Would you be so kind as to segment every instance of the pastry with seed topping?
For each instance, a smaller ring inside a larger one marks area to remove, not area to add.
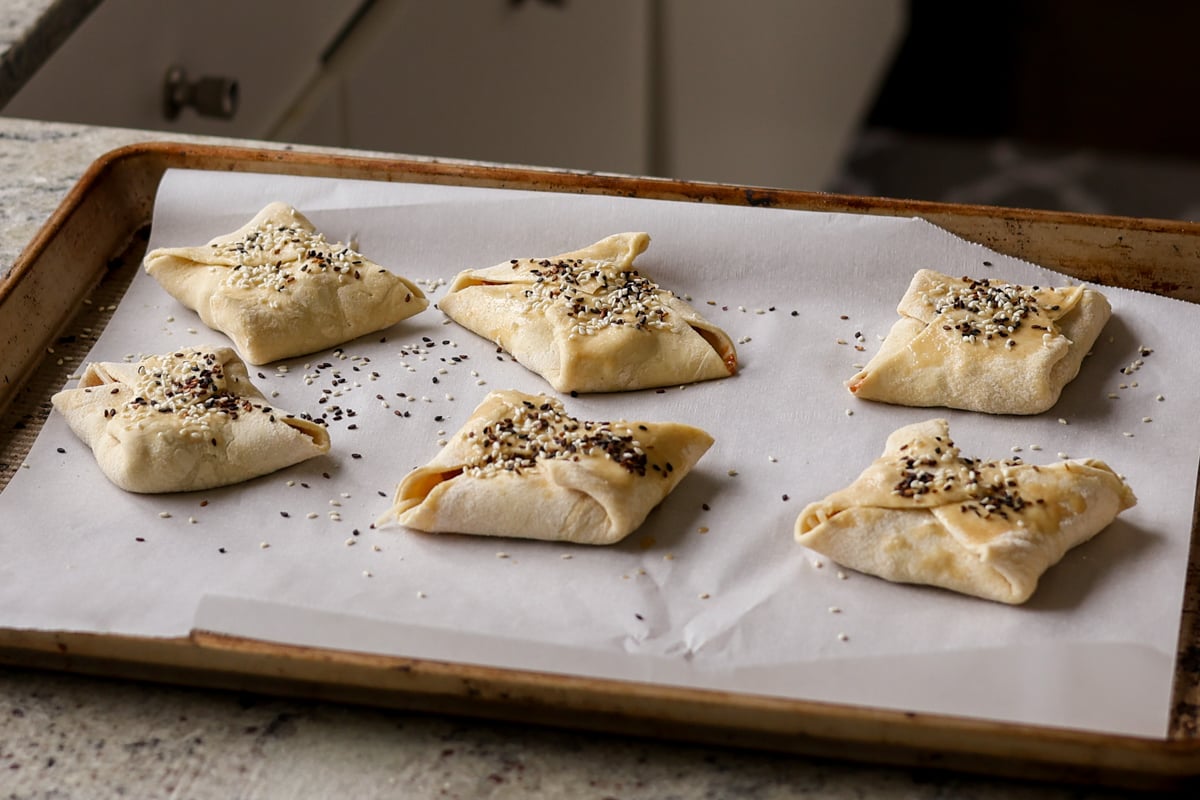
[[[414,283],[394,274],[344,244],[328,242],[302,213],[283,202],[269,204],[241,229],[216,238],[204,246],[157,248],[145,256],[145,268],[174,299],[197,312],[204,324],[227,335],[245,360],[256,365],[327,349],[390,326],[424,310],[429,302]]]
[[[1083,360],[1111,315],[1110,304],[1101,292],[1080,286],[1056,288],[1028,287],[987,279],[954,278],[926,269],[917,272],[897,309],[902,318],[893,325],[878,353],[845,385],[859,398],[909,406],[928,407],[937,406],[996,414],[1036,414],[1048,410],[1057,402],[1064,387],[1077,376]]]
[[[676,487],[713,443],[712,437],[701,429],[674,422],[582,421],[568,415],[557,399],[507,390],[490,393],[432,461],[409,474],[399,485],[392,507],[376,525],[394,522],[425,532],[460,533],[573,542],[583,544],[610,544],[618,542],[640,526],[650,512]]]
[[[650,237],[643,232],[612,235],[583,249],[547,258],[514,259],[489,268],[463,271],[453,282],[438,308],[464,327],[498,344],[529,369],[541,375],[559,392],[611,392],[685,384],[730,376],[737,371],[737,355],[728,334],[702,318],[692,307],[642,274],[633,265],[634,259],[648,247]]]
[[[137,363],[101,362],[88,364],[76,388],[64,390],[51,397],[54,408],[63,415],[74,433],[92,449],[100,469],[116,486],[134,493],[157,493],[202,490],[242,482],[326,453],[331,443],[325,427],[270,406],[250,380],[244,363],[230,347],[201,347],[148,357]]]
[[[841,565],[896,582],[926,584],[1004,603],[1021,604],[1032,595],[1042,574],[1061,559],[1068,550],[1088,540],[1109,525],[1119,513],[1137,504],[1130,487],[1102,461],[1091,459],[1069,460],[1043,466],[1023,463],[1020,459],[985,461],[964,457],[950,438],[947,420],[936,419],[900,428],[889,437],[883,454],[847,487],[803,508],[794,528],[797,542],[826,556]]]

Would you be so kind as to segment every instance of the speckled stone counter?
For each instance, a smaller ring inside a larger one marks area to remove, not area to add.
[[[0,798],[276,798],[340,796],[426,798],[672,798],[676,799],[791,798],[1094,798],[1124,796],[1097,789],[1025,784],[986,778],[822,761],[789,756],[704,747],[333,704],[66,675],[19,668],[0,668]],[[113,147],[165,136],[143,132],[0,119],[0,276],[7,272],[16,256],[92,161]]]
[[[102,0],[5,0],[0,6],[0,108],[6,104]]]

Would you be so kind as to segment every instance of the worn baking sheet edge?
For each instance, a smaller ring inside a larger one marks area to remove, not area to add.
[[[316,697],[361,703],[502,718],[871,761],[1125,785],[1173,785],[1200,776],[1200,740],[1180,738],[1158,741],[806,702],[275,645],[198,632],[189,638],[168,640],[0,629],[0,662],[108,675]],[[971,240],[1079,277],[1200,302],[1200,224],[917,202],[425,160],[398,160],[231,147],[148,143],[113,150],[96,161],[18,259],[0,290],[0,308],[37,308],[32,331],[0,312],[0,413],[42,360],[46,349],[133,234],[149,220],[159,178],[172,167],[645,196],[716,203],[922,217]],[[1182,643],[1195,648],[1191,624],[1186,624]],[[1191,587],[1184,615],[1195,615]],[[1088,257],[1099,250],[1104,261]]]

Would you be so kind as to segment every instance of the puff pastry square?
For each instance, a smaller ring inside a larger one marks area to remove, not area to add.
[[[116,485],[129,492],[156,493],[201,490],[242,482],[328,452],[331,443],[325,427],[270,406],[249,379],[245,364],[230,347],[189,348],[169,354],[152,356],[136,363],[102,362],[88,364],[77,387],[53,395],[53,407],[62,414],[75,434],[92,449],[101,471]]]
[[[937,406],[996,414],[1036,414],[1048,410],[1057,402],[1064,387],[1077,376],[1083,360],[1112,313],[1109,303],[1101,292],[1080,286],[1055,288],[1016,285],[988,279],[953,278],[930,270],[917,271],[897,309],[901,317],[892,327],[878,353],[845,385],[859,398],[907,406],[928,407]]]
[[[392,273],[342,243],[329,243],[303,214],[283,202],[270,203],[241,229],[200,246],[154,249],[144,258],[145,269],[179,302],[197,312],[204,324],[229,336],[244,359],[253,365],[320,351],[388,327],[425,309],[429,302],[413,282]]]
[[[728,334],[702,318],[692,307],[639,272],[632,263],[647,247],[651,238],[643,232],[612,235],[583,249],[547,258],[515,259],[484,269],[462,271],[454,280],[438,308],[461,325],[499,345],[523,365],[542,376],[559,392],[612,392],[684,384],[730,376],[737,371],[737,355]]]
[[[1022,604],[1032,595],[1042,574],[1061,559],[1069,549],[1088,540],[1111,523],[1119,513],[1137,504],[1129,486],[1102,461],[1091,459],[1069,460],[1043,466],[1026,464],[1017,459],[987,462],[963,457],[949,436],[948,423],[941,418],[900,428],[889,437],[883,454],[847,487],[803,508],[794,528],[797,542],[826,556],[841,565],[892,581],[931,585],[1003,603]]]
[[[424,532],[448,532],[596,544],[615,544],[640,526],[650,512],[679,484],[714,441],[701,429],[673,422],[585,422],[569,416],[557,399],[507,390],[490,393],[437,456],[405,477],[398,487],[393,506],[376,524],[398,523]]]

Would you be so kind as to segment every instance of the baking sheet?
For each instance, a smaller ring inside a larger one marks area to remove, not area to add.
[[[573,249],[618,230],[648,230],[654,241],[638,265],[692,302],[738,341],[743,368],[737,378],[667,391],[566,399],[578,417],[678,419],[713,431],[718,443],[640,531],[610,549],[370,530],[403,473],[429,458],[491,388],[549,391],[545,384],[433,310],[333,352],[262,368],[259,383],[287,411],[354,410],[331,422],[332,455],[240,487],[191,495],[141,497],[113,490],[56,414],[52,416],[23,469],[0,497],[0,627],[173,636],[198,628],[292,643],[713,688],[1158,737],[1165,736],[1196,476],[1198,428],[1183,398],[1194,396],[1198,376],[1185,339],[1171,334],[1197,324],[1195,305],[1110,289],[1116,316],[1055,410],[1035,418],[995,418],[961,412],[897,408],[855,401],[841,385],[892,324],[896,301],[919,266],[1027,282],[1051,282],[1046,272],[961,241],[919,221],[524,192],[214,173],[170,172],[160,188],[151,245],[200,243],[239,226],[269,200],[284,199],[303,209],[331,239],[354,239],[365,254],[432,290],[464,268]],[[1141,502],[1094,541],[1069,553],[1026,607],[1010,608],[931,589],[897,586],[839,569],[792,543],[791,525],[803,504],[845,484],[876,456],[896,426],[944,415],[965,454],[998,458],[1016,447],[1033,463],[1053,461],[1058,453],[1103,458],[1128,477]],[[93,352],[98,361],[222,340],[141,274]],[[1144,345],[1153,349],[1135,373],[1123,374]]]

